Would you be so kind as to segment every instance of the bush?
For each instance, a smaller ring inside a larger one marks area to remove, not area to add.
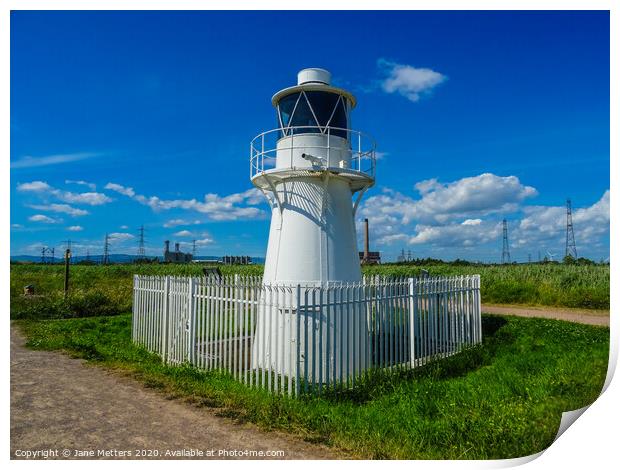
[[[16,319],[58,319],[116,315],[127,312],[131,307],[107,294],[98,290],[80,291],[73,293],[65,300],[62,295],[35,296],[29,297],[22,296],[19,300],[12,301],[11,310],[11,318]]]

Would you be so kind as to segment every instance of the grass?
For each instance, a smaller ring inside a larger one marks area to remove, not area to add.
[[[63,350],[96,364],[122,371],[169,396],[185,399],[197,405],[217,408],[220,414],[242,421],[251,421],[266,429],[279,429],[344,450],[353,456],[367,458],[464,459],[507,458],[523,456],[541,451],[551,443],[557,431],[562,412],[583,407],[595,400],[602,389],[607,367],[610,329],[552,320],[512,317],[483,316],[483,344],[453,357],[412,372],[372,376],[358,390],[344,395],[296,400],[273,396],[263,391],[250,389],[222,374],[202,371],[189,367],[171,367],[163,365],[157,357],[132,344],[130,338],[131,315],[116,316],[44,321],[24,320],[15,322],[28,338],[27,346],[36,349]]]
[[[71,295],[66,303],[62,297],[64,266],[55,265],[11,264],[11,318],[60,318],[117,314],[129,311],[131,307],[133,274],[170,275],[201,275],[203,267],[196,265],[137,264],[101,266],[71,265]],[[598,309],[609,309],[610,290],[609,265],[595,265],[585,266],[547,263],[531,265],[475,265],[465,266],[442,264],[364,266],[363,273],[396,276],[418,276],[423,268],[428,270],[431,275],[481,274],[481,294],[483,303]],[[263,265],[248,266],[220,266],[224,274],[262,275]],[[34,284],[38,297],[26,298],[22,295],[24,285]]]
[[[442,276],[477,274],[481,274],[481,297],[483,303],[498,304],[514,304],[536,306],[547,306],[592,309],[609,309],[610,301],[610,265],[577,265],[552,263],[542,264],[498,265],[459,265],[441,264],[424,266],[404,265],[390,265],[368,266],[363,270],[367,274],[377,274],[397,276],[408,276],[417,275],[423,267],[432,275],[444,275]]]

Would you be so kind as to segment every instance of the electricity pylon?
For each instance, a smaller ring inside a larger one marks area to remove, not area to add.
[[[572,213],[571,200],[567,198],[566,207],[566,239],[565,256],[570,256],[577,260],[577,253],[574,235],[573,225],[572,218]]]
[[[506,219],[503,219],[503,243],[502,256],[501,260],[502,264],[510,263],[510,257],[508,237],[508,232],[507,223]]]

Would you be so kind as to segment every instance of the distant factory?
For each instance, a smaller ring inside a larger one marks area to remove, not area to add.
[[[360,252],[359,253],[360,264],[380,264],[381,262],[380,252],[373,251],[369,251],[369,223],[367,217],[364,221],[364,251]]]
[[[170,252],[170,241],[166,240],[164,250],[164,262],[169,263],[187,263],[191,262],[193,257],[191,253],[184,253],[180,251],[180,246],[179,242],[175,243],[175,250]]]

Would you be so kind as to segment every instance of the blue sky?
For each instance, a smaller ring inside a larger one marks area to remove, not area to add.
[[[135,254],[138,226],[145,224],[148,254],[160,254],[164,239],[179,241],[186,250],[196,238],[200,255],[245,254],[264,257],[269,228],[268,207],[250,186],[248,144],[256,134],[278,126],[269,98],[279,89],[295,84],[297,70],[310,66],[331,70],[334,84],[351,90],[359,100],[352,117],[353,128],[372,134],[383,157],[378,161],[376,186],[367,193],[357,216],[370,218],[372,247],[391,260],[404,248],[417,256],[496,261],[501,257],[501,219],[508,218],[512,258],[521,262],[545,253],[564,254],[565,198],[572,198],[578,254],[599,260],[609,257],[609,14],[603,12],[56,12],[12,12],[11,26],[11,254],[38,254],[42,245],[61,247],[70,237],[77,255],[101,253],[104,233],[112,233],[112,252]]]

